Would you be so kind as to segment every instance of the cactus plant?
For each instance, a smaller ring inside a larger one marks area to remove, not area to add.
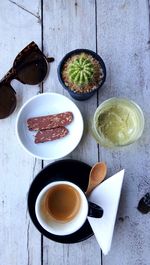
[[[101,65],[97,59],[88,52],[84,51],[86,52],[80,52],[76,54],[74,54],[66,60],[63,66],[62,71],[62,78],[65,85],[68,88],[72,91],[76,93],[87,93],[91,92],[95,90],[100,86],[103,81],[104,77],[104,73]]]
[[[72,82],[80,86],[87,84],[92,80],[94,69],[93,65],[90,60],[85,57],[86,56],[81,55],[81,57],[77,58],[71,63],[70,64],[68,68],[68,74],[71,82]]]

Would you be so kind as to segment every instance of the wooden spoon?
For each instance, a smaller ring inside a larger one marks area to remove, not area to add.
[[[90,196],[89,195],[94,188],[103,181],[106,175],[107,171],[107,167],[105,163],[103,162],[99,162],[95,164],[92,168],[89,175],[89,181],[88,186],[86,192],[85,191],[86,196]]]

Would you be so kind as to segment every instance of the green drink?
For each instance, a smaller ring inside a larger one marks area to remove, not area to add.
[[[144,127],[144,118],[143,113],[139,106],[131,100],[116,98],[112,98],[103,102],[97,109],[94,115],[92,129],[94,136],[98,143],[104,146],[110,147],[117,146],[122,146],[130,144],[137,140],[142,134]]]

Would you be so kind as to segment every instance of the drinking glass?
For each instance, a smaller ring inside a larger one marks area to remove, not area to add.
[[[93,135],[97,142],[103,146],[109,147],[113,147],[122,146],[128,145],[134,142],[140,138],[143,132],[144,128],[144,116],[142,111],[140,107],[133,101],[128,99],[120,98],[115,98],[115,97],[107,100],[100,104],[96,110],[93,118],[92,125],[92,129]]]

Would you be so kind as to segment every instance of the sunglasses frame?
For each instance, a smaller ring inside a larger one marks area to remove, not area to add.
[[[47,58],[34,41],[33,41],[29,44],[20,52],[19,53],[16,57],[14,61],[13,66],[0,81],[0,85],[1,83],[5,84],[9,84],[11,81],[12,80],[16,78],[17,73],[17,69],[16,69],[18,64],[28,55],[33,51],[36,51],[43,56],[47,63],[53,62],[54,60],[54,58],[53,57]],[[19,81],[23,83],[23,82],[18,79]]]
[[[33,41],[27,45],[16,57],[13,64],[12,68],[8,71],[0,81],[0,87],[3,86],[7,86],[7,88],[11,88],[9,89],[13,91],[11,92],[14,92],[14,97],[16,93],[16,92],[12,86],[10,84],[13,79],[15,79],[19,81],[24,84],[29,84],[24,82],[17,77],[17,73],[20,71],[17,68],[19,65],[24,59],[25,58],[33,52],[37,52],[39,54],[44,58],[46,63],[47,63],[47,69],[48,67],[48,63],[55,61],[53,57],[47,58],[44,54],[39,48],[37,44]],[[6,116],[7,118],[14,110]],[[43,82],[44,78],[43,80],[37,83],[38,84],[42,82]],[[48,68],[47,71],[48,73]],[[33,85],[35,84],[30,84]]]

